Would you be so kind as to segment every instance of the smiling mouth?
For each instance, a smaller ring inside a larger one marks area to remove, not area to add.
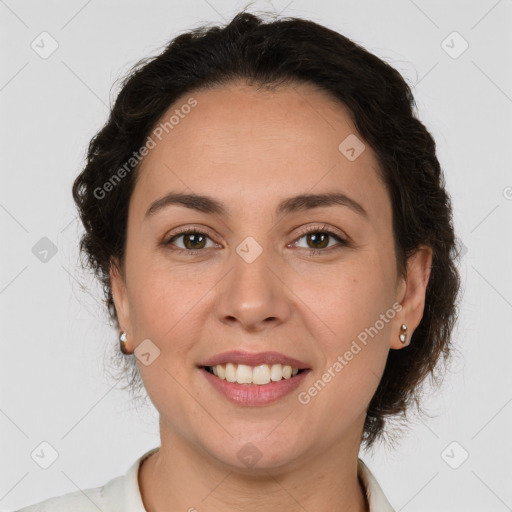
[[[241,364],[226,363],[228,364],[220,364],[213,366],[202,366],[201,368],[222,380],[233,383],[253,385],[263,385],[290,379],[308,370],[295,368],[288,365],[276,364],[264,364],[256,366],[252,366]]]

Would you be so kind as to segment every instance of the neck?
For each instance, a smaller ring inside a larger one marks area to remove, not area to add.
[[[139,485],[146,512],[164,512],[176,510],[210,512],[216,511],[237,512],[242,509],[248,512],[278,511],[299,512],[306,510],[369,512],[365,491],[357,476],[357,465],[359,444],[353,439],[342,441],[324,453],[308,457],[294,464],[293,468],[277,468],[243,471],[206,456],[181,438],[161,429],[162,440],[160,449],[145,460],[139,469]]]

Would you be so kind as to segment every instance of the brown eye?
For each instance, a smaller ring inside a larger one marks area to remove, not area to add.
[[[190,230],[188,231],[182,232],[170,238],[164,245],[177,245],[178,249],[177,250],[189,251],[194,251],[203,249],[207,246],[205,244],[210,237],[205,233],[200,231],[194,230]],[[181,238],[183,239],[183,248],[173,242]]]
[[[306,241],[313,243],[313,249],[320,249],[328,247],[330,235],[324,232],[315,232],[306,235]]]
[[[298,246],[301,249],[309,249],[314,254],[326,253],[343,247],[348,245],[347,241],[331,231],[316,227],[303,231],[301,235],[294,244],[298,244],[300,240],[305,239],[308,247]],[[331,239],[338,241],[338,244],[330,244]]]

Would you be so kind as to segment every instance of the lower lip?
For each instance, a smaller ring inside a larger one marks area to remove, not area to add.
[[[212,374],[205,369],[201,368],[202,372],[215,389],[223,395],[230,401],[239,405],[253,406],[264,405],[274,402],[287,395],[297,388],[301,383],[310,370],[307,369],[293,377],[263,385],[231,383]]]

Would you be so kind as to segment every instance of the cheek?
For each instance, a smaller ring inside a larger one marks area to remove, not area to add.
[[[393,291],[392,285],[393,275],[388,269],[387,260],[377,253],[368,251],[365,255],[359,253],[335,266],[314,271],[302,272],[292,287],[300,291],[299,295],[305,307],[310,309],[309,317],[318,324],[311,332],[321,332],[324,345],[332,358],[334,353],[342,353],[350,346],[350,342],[367,329],[371,328],[381,317],[392,309]],[[388,322],[383,327],[379,321],[379,330],[386,331]]]
[[[351,422],[365,412],[377,388],[384,370],[389,350],[389,342],[391,322],[395,312],[391,307],[389,288],[369,271],[366,275],[357,278],[346,274],[331,282],[328,300],[319,297],[316,311],[328,329],[322,329],[322,334],[316,338],[316,345],[323,353],[323,363],[312,385],[306,392],[312,401],[321,410],[328,407],[332,421],[328,428],[329,434],[334,436],[339,428],[349,428]],[[312,323],[318,324],[318,320],[310,316]],[[313,332],[319,333],[318,325]]]
[[[337,425],[343,424],[365,410],[376,390],[386,363],[389,346],[391,322],[395,314],[392,289],[394,274],[388,270],[389,260],[377,252],[367,252],[324,274],[314,274],[307,282],[303,297],[309,297],[308,302],[315,314],[308,315],[311,320],[311,331],[315,333],[317,347],[325,354],[322,367],[311,391],[311,397],[318,393],[318,404],[327,402]]]
[[[173,293],[169,275],[157,266],[153,265],[150,258],[133,258],[128,271],[128,278],[130,293],[130,314],[132,326],[139,333],[137,339],[145,338],[160,339],[160,334],[165,328],[170,329],[179,312],[176,298],[177,294]]]
[[[201,322],[197,321],[197,316],[201,310],[201,301],[205,299],[205,291],[209,290],[216,283],[213,278],[211,283],[197,275],[191,277],[190,272],[185,274],[178,268],[167,266],[165,260],[148,256],[147,258],[134,259],[129,276],[130,290],[130,314],[132,321],[132,326],[136,335],[136,340],[151,339],[162,351],[162,356],[169,352],[173,353],[175,359],[176,353],[186,350],[201,327]]]

